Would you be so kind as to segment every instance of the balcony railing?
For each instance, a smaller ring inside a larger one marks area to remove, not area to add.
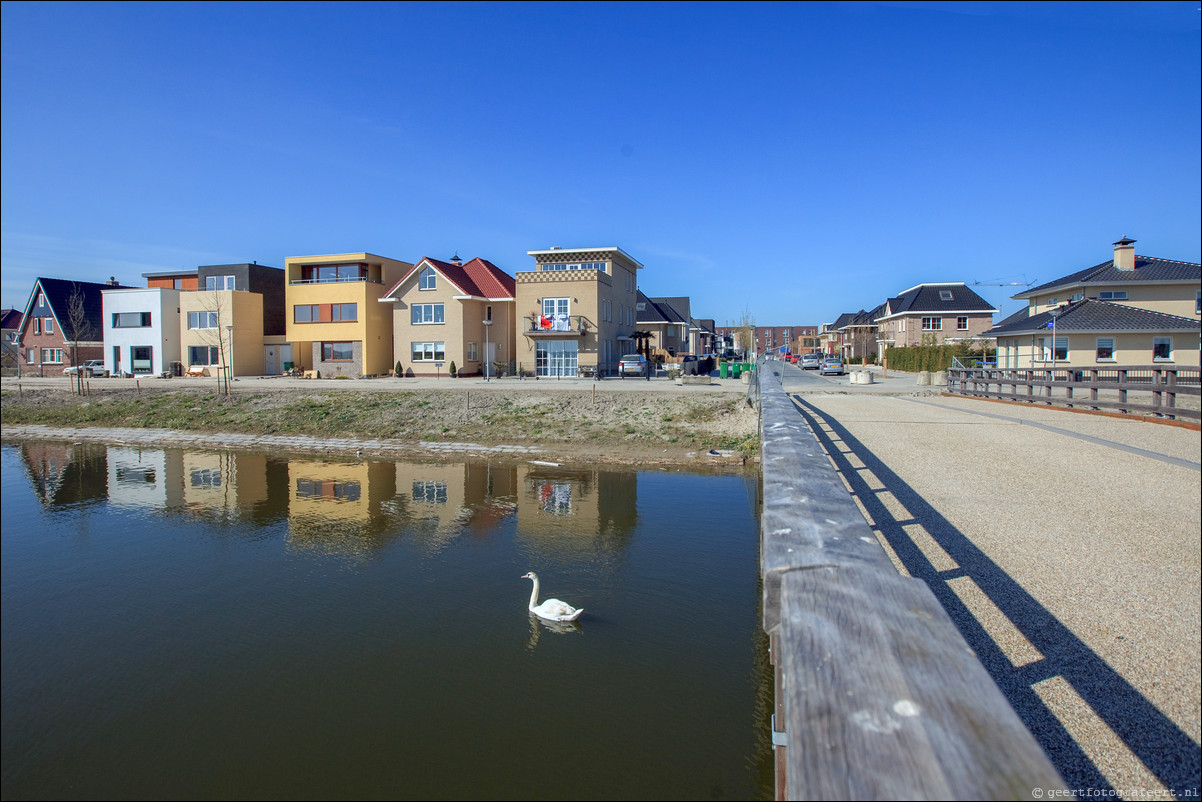
[[[359,282],[381,284],[380,280],[363,277],[339,277],[337,278],[305,279],[296,279],[289,282],[290,285],[304,285],[334,283]]]
[[[588,320],[582,315],[541,315],[536,314],[527,316],[527,327],[524,333],[528,336],[581,336],[589,330]]]

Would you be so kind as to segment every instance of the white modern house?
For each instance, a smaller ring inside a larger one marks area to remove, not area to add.
[[[154,287],[106,290],[102,292],[103,336],[105,352],[105,366],[113,376],[160,376],[169,371],[181,360],[180,313],[180,290]]]

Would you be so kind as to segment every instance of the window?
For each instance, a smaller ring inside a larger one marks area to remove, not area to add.
[[[216,346],[190,346],[188,354],[189,356],[189,366],[199,365],[200,366],[207,366],[219,364],[219,348]]]
[[[939,290],[939,296],[940,300],[949,301],[953,300],[953,293],[949,290]]]
[[[333,321],[346,322],[357,321],[357,303],[344,303],[342,304],[332,304],[331,317]]]
[[[1075,302],[1082,300],[1084,296],[1082,292],[1075,292],[1070,297],[1070,303]]]
[[[536,375],[548,377],[570,376],[575,377],[578,371],[578,343],[574,340],[547,340],[536,343]]]
[[[322,342],[322,361],[352,361],[354,357],[353,346],[353,342]]]
[[[436,272],[432,267],[428,267],[419,274],[419,290],[423,291],[436,289]]]
[[[479,356],[478,351],[478,342],[467,342],[466,357],[466,361],[478,361]]]
[[[411,321],[413,325],[434,324],[440,324],[444,323],[444,304],[440,303],[432,303],[428,304],[414,304],[411,308]]]
[[[1172,341],[1171,337],[1163,336],[1153,337],[1153,362],[1167,361],[1171,361],[1172,357]]]
[[[942,317],[922,317],[922,330],[927,331],[937,331],[942,329]]]
[[[332,265],[310,265],[302,266],[302,283],[326,283],[356,281],[367,281],[367,266],[363,264],[334,264]]]
[[[41,362],[44,364],[60,364],[64,362],[63,353],[63,349],[57,348],[43,348],[41,351]]]
[[[1098,296],[1100,301],[1104,301],[1127,300],[1127,291],[1101,291]]]
[[[359,482],[351,481],[318,480],[306,478],[298,478],[296,484],[298,498],[343,501],[358,501],[361,496],[361,487]]]
[[[148,373],[152,371],[152,348],[149,346],[131,346],[132,371],[136,373],[141,372]]]
[[[1096,344],[1096,361],[1114,361],[1114,338],[1110,337],[1098,337]]]
[[[1054,345],[1055,354],[1054,355],[1056,361],[1062,361],[1067,360],[1068,348],[1068,338],[1060,337],[1056,337]],[[1037,338],[1042,361],[1048,361],[1052,359],[1052,355],[1048,350],[1052,345],[1052,338]]]
[[[958,316],[956,326],[957,330],[962,331],[967,331],[969,327],[968,324],[968,316]]]
[[[41,318],[33,318],[33,334],[37,335],[41,334]]]
[[[44,332],[47,334],[52,334],[54,330],[53,323],[53,318],[46,318],[44,322]]]
[[[445,360],[445,342],[411,342],[411,361],[418,362],[439,362]]]
[[[542,298],[543,315],[550,317],[557,314],[567,316],[570,312],[570,298]]]
[[[217,312],[209,312],[205,311],[193,312],[188,313],[187,329],[215,329],[218,327]]]
[[[221,487],[221,475],[220,470],[214,469],[193,469],[190,473],[191,487]]]
[[[123,328],[146,327],[151,326],[151,313],[147,312],[125,312],[123,313],[113,313],[112,318],[112,328]]]
[[[1057,306],[1057,298],[1053,297],[1048,299],[1047,303],[1048,307],[1053,307]]]
[[[227,276],[210,276],[206,277],[206,291],[225,290],[235,290],[235,276],[229,275]]]
[[[1200,291],[1196,291],[1195,310],[1195,314],[1202,314],[1202,290],[1198,290]]]
[[[605,262],[581,262],[579,263],[563,263],[545,264],[541,267],[543,271],[593,270],[605,271]]]
[[[301,323],[318,322],[320,319],[319,311],[320,305],[294,305],[294,323]]]

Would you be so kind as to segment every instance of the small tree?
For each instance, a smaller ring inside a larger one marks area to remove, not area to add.
[[[746,307],[741,314],[739,322],[736,327],[735,332],[744,353],[744,358],[749,360],[755,358],[755,325],[754,318]]]
[[[403,377],[403,370],[402,363],[398,360],[395,365],[394,374],[397,377]]]
[[[62,333],[70,354],[70,365],[77,367],[73,383],[73,392],[83,394],[83,371],[79,369],[79,344],[81,340],[88,341],[95,339],[95,329],[86,312],[84,291],[77,283],[73,283],[67,306],[66,320],[59,322],[63,329]]]
[[[456,363],[452,360],[450,363],[449,371],[451,378],[457,378],[457,370]]]

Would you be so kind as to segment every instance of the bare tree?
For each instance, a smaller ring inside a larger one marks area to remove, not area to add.
[[[66,310],[66,319],[60,322],[65,343],[70,353],[69,360],[71,366],[75,367],[73,392],[83,394],[84,378],[83,371],[79,366],[79,353],[80,341],[91,341],[96,337],[95,327],[87,314],[84,291],[77,283],[73,283]]]
[[[746,307],[742,312],[735,330],[736,335],[744,351],[744,359],[754,359],[756,347],[755,338],[755,321],[749,310]]]
[[[232,332],[229,336],[231,340],[227,342],[226,329],[227,321],[232,315],[221,291],[211,291],[207,293],[212,302],[202,304],[201,311],[188,313],[206,316],[202,324],[196,327],[199,339],[211,348],[216,347],[218,352],[218,364],[215,369],[219,392],[230,395],[230,363],[227,357],[232,352]]]

